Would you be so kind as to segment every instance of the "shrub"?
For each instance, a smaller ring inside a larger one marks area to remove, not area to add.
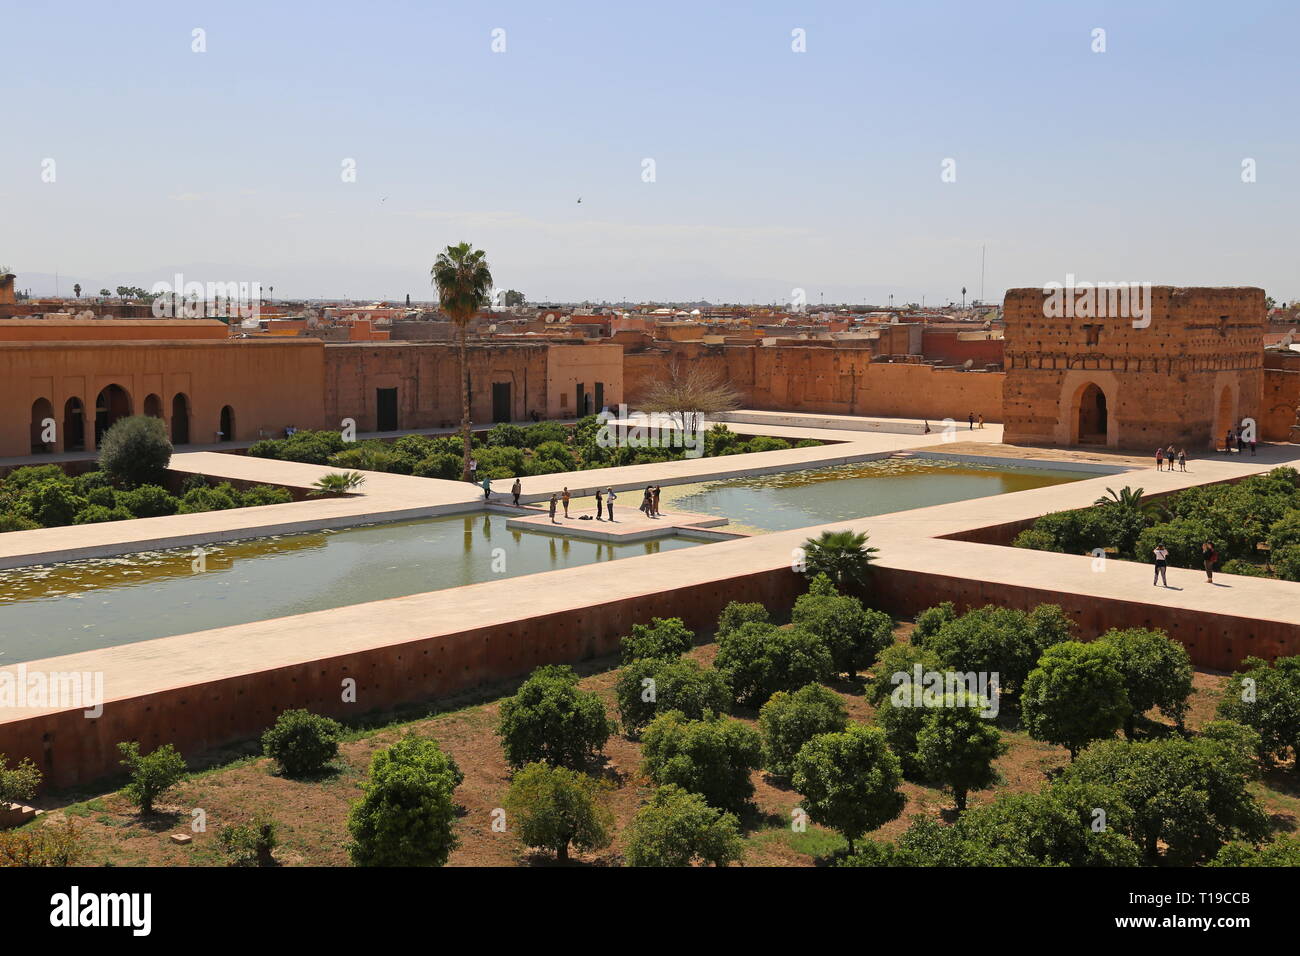
[[[1152,554],[1157,545],[1163,543],[1169,551],[1169,564],[1174,567],[1197,568],[1203,566],[1202,545],[1207,540],[1222,540],[1215,535],[1213,529],[1202,520],[1190,518],[1177,518],[1171,521],[1154,525],[1141,533],[1135,546],[1135,554],[1145,559]]]
[[[1275,572],[1279,578],[1289,581],[1300,581],[1300,545],[1286,545],[1271,553],[1270,560]]]
[[[129,485],[158,482],[166,472],[173,450],[163,420],[150,416],[131,416],[117,420],[99,439],[99,468],[113,478]]]
[[[967,795],[970,791],[988,789],[999,779],[992,763],[1008,749],[993,723],[981,715],[986,702],[967,691],[954,694],[945,694],[942,707],[928,709],[916,738],[916,759],[926,778],[948,788],[953,793],[957,811],[966,810]]]
[[[416,465],[413,474],[419,477],[449,480],[455,480],[461,477],[463,461],[459,455],[439,453],[425,458]]]
[[[534,455],[537,460],[550,460],[561,463],[564,467],[560,470],[566,471],[573,470],[575,463],[573,456],[568,447],[561,441],[547,441],[535,446]]]
[[[900,816],[906,799],[899,789],[901,782],[901,765],[887,745],[884,734],[879,728],[853,724],[841,732],[822,734],[812,738],[795,756],[792,784],[804,797],[801,805],[812,821],[839,831],[845,837],[851,854],[857,838]]]
[[[551,767],[544,763],[530,763],[515,774],[505,800],[505,809],[525,846],[541,847],[554,852],[560,861],[568,860],[570,844],[584,851],[605,848],[612,842],[613,814],[603,803],[603,789],[598,781],[581,773],[562,767]]]
[[[691,719],[702,719],[709,715],[725,712],[731,701],[731,690],[722,674],[715,670],[702,668],[696,661],[688,660],[647,658],[635,661],[623,668],[615,686],[615,695],[625,733],[633,737],[661,711],[676,710]]]
[[[500,447],[521,448],[526,445],[527,435],[524,428],[506,423],[498,423],[488,432],[486,443],[489,447]]]
[[[546,421],[525,427],[525,442],[527,446],[534,449],[547,442],[553,442],[564,444],[568,436],[568,431],[565,426],[558,422]]]
[[[1067,747],[1073,761],[1081,748],[1092,742],[1112,736],[1130,715],[1131,708],[1119,662],[1119,652],[1113,644],[1101,643],[1062,642],[1045,650],[1036,667],[1028,676],[1021,699],[1022,715],[1025,726],[1034,738]]]
[[[1300,838],[1287,835],[1279,835],[1271,842],[1258,846],[1250,842],[1236,841],[1225,844],[1214,858],[1207,865],[1213,867],[1295,867],[1300,866]]]
[[[1224,843],[1236,839],[1262,839],[1268,831],[1267,819],[1248,790],[1250,779],[1235,752],[1221,742],[1207,738],[1192,739],[1174,738],[1148,741],[1104,741],[1092,745],[1067,767],[1055,788],[1079,783],[1095,785],[1105,798],[1093,804],[1107,811],[1107,825],[1126,834],[1140,847],[1148,864],[1160,862],[1160,844],[1165,844],[1164,860],[1170,865],[1190,865],[1215,855]]]
[[[725,606],[719,617],[715,635],[720,636],[734,630],[747,623],[754,622],[765,624],[770,623],[770,616],[765,606],[760,603],[744,603],[732,601]]]
[[[498,730],[509,766],[517,768],[540,760],[551,765],[582,769],[597,758],[611,732],[603,703],[597,694],[579,690],[577,676],[569,666],[547,665],[536,669],[514,696],[502,702]]]
[[[883,733],[890,750],[898,757],[903,775],[912,780],[923,779],[923,767],[917,752],[919,735],[927,715],[927,708],[913,699],[912,677],[909,673],[907,681],[887,694],[877,706],[876,721]]]
[[[710,807],[701,796],[674,785],[657,787],[649,802],[638,811],[628,826],[626,856],[627,865],[635,867],[685,867],[696,861],[715,866],[725,866],[742,858],[743,846],[736,818],[730,813]]]
[[[126,509],[119,507],[111,509],[100,505],[91,504],[82,509],[74,518],[74,524],[79,525],[108,522],[123,520],[130,520],[133,516]]]
[[[932,651],[952,669],[963,672],[998,673],[1003,706],[1014,708],[1024,681],[1046,647],[1070,639],[1072,624],[1056,605],[1040,605],[1030,613],[990,605],[969,612],[944,624],[933,634],[926,637],[922,646]]]
[[[893,622],[890,616],[881,611],[865,609],[858,598],[807,593],[796,600],[792,616],[793,623],[822,639],[830,651],[836,672],[852,675],[872,663],[881,651],[893,643]]]
[[[789,449],[791,446],[789,442],[783,439],[765,436],[756,436],[749,441],[750,452],[760,452]]]
[[[241,503],[234,489],[227,483],[214,487],[197,487],[185,492],[181,499],[177,510],[178,514],[200,513],[217,510],[227,510],[240,507]]]
[[[712,806],[730,810],[740,810],[755,792],[749,773],[761,765],[761,739],[756,731],[742,722],[728,718],[690,721],[681,712],[669,711],[655,718],[646,729],[643,736],[644,771],[658,785],[674,784],[702,796]]]
[[[928,649],[912,644],[896,643],[885,649],[880,655],[872,671],[872,677],[866,688],[866,698],[879,709],[897,686],[904,683],[912,683],[915,678],[915,668],[919,663],[923,675],[927,672],[939,672],[945,668],[938,656]]]
[[[263,484],[259,484],[249,488],[242,493],[242,503],[243,507],[249,507],[289,503],[293,500],[292,494],[287,488]]]
[[[67,818],[62,825],[46,824],[30,826],[11,832],[0,832],[0,868],[11,867],[72,867],[81,863],[87,852],[82,833],[71,818]]]
[[[0,515],[0,533],[13,531],[30,530],[36,529],[40,527],[38,523],[28,518],[22,517],[11,513]]]
[[[1268,567],[1238,558],[1233,558],[1223,563],[1219,568],[1222,573],[1245,576],[1264,577],[1270,577]]]
[[[46,481],[28,487],[23,493],[22,502],[28,516],[42,527],[66,526],[72,523],[77,513],[86,508],[88,503],[86,498],[77,494],[72,483],[65,479],[56,481]]]
[[[330,718],[312,713],[304,709],[284,711],[262,737],[263,754],[277,761],[285,774],[292,777],[318,772],[338,755],[338,744],[343,731],[342,725]]]
[[[138,806],[142,814],[152,814],[156,799],[181,780],[186,771],[186,766],[182,757],[170,743],[162,745],[147,755],[141,753],[139,742],[121,742],[117,746],[123,758],[121,762],[130,776],[130,782],[124,791],[130,800]]]
[[[117,494],[117,503],[138,518],[143,518],[170,515],[176,513],[180,503],[178,499],[161,486],[149,484],[144,484],[132,490],[122,491]]]
[[[11,768],[8,764],[6,756],[0,752],[0,804],[25,801],[32,798],[38,789],[42,778],[39,768],[28,758],[24,758]]]
[[[61,466],[51,464],[36,466],[23,466],[13,470],[3,479],[3,484],[6,490],[23,491],[35,485],[50,481],[63,482],[71,481]]]
[[[1019,533],[1012,542],[1013,547],[1046,551],[1060,552],[1064,550],[1057,542],[1054,536],[1048,531],[1034,527],[1030,527]]]
[[[1236,722],[1252,728],[1259,736],[1259,759],[1270,766],[1290,752],[1297,757],[1295,770],[1300,773],[1300,656],[1279,659],[1272,664],[1255,657],[1244,658],[1241,667],[1223,686],[1217,712],[1219,718]]]
[[[695,634],[684,626],[681,618],[669,618],[652,618],[648,625],[633,624],[631,634],[623,637],[620,642],[623,663],[652,658],[676,658],[692,648]]]
[[[782,691],[773,695],[760,709],[759,725],[762,736],[764,767],[776,777],[786,779],[793,773],[794,758],[805,743],[819,734],[843,731],[848,723],[847,710],[837,694],[819,684],[809,684],[791,693]]]
[[[830,651],[821,639],[801,628],[782,629],[773,625],[751,622],[719,637],[715,666],[725,676],[738,703],[759,707],[778,691],[795,689],[809,683],[817,683],[828,679],[834,670]]]
[[[113,488],[109,487],[100,486],[93,487],[85,492],[85,496],[88,502],[92,505],[98,505],[110,510],[114,508],[117,504],[116,495]]]
[[[1130,712],[1124,723],[1125,736],[1133,739],[1136,718],[1154,708],[1174,721],[1181,731],[1192,688],[1193,670],[1187,650],[1160,630],[1133,629],[1112,629],[1103,634],[1099,640],[1115,648],[1118,653],[1116,664],[1122,675],[1130,706]]]
[[[451,851],[459,844],[453,830],[456,811],[452,793],[464,778],[454,760],[440,749],[436,741],[409,733],[389,747],[376,752],[372,758],[362,799],[352,806],[347,823],[352,840],[348,847],[351,862],[357,866],[444,866]]]
[[[217,833],[218,847],[227,858],[229,865],[237,867],[274,866],[273,851],[278,844],[278,824],[268,816],[262,816],[247,824],[231,824],[222,826]]]
[[[956,620],[958,616],[952,601],[945,601],[938,605],[927,609],[916,615],[915,625],[910,637],[912,644],[923,645],[928,638],[939,631],[945,625]]]

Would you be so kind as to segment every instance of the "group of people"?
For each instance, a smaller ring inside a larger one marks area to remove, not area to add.
[[[1169,587],[1167,580],[1168,550],[1164,543],[1159,543],[1153,551],[1154,559],[1154,573],[1153,586],[1160,584]],[[1202,545],[1202,554],[1203,566],[1207,575],[1205,583],[1213,583],[1213,571],[1218,559],[1217,551],[1211,541],[1205,541]]]
[[[1235,448],[1239,454],[1249,447],[1251,455],[1256,455],[1256,440],[1253,434],[1248,438],[1244,437],[1240,428],[1230,428],[1225,437],[1225,452],[1232,453]]]
[[[653,486],[647,486],[644,493],[642,503],[638,509],[648,517],[659,517],[660,486],[655,485]]]
[[[1164,465],[1168,464],[1168,470],[1173,472],[1176,461],[1180,471],[1186,472],[1186,453],[1185,448],[1176,449],[1171,443],[1168,448],[1158,447],[1155,452],[1155,457],[1157,470],[1165,470]]]
[[[617,496],[613,488],[609,487],[603,490],[597,488],[594,493],[596,508],[595,520],[614,522],[614,506]],[[548,503],[550,516],[552,523],[557,523],[557,513],[562,510],[564,519],[570,518],[570,506],[573,495],[566,485],[561,491],[551,495]],[[639,510],[649,517],[660,517],[659,507],[661,488],[658,484],[646,487]],[[521,507],[522,482],[516,477],[511,489],[512,506]],[[490,478],[484,477],[482,484],[486,501],[490,500],[491,494]]]

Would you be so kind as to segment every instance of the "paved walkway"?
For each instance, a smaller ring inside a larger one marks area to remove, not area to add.
[[[1043,553],[950,540],[941,537],[1089,504],[1109,487],[1133,486],[1154,493],[1257,474],[1282,463],[1300,465],[1300,444],[1262,448],[1257,458],[1233,456],[1194,461],[1188,473],[1142,470],[1016,493],[623,559],[601,573],[601,603],[727,579],[748,572],[789,568],[793,550],[823,527],[868,531],[883,567],[950,575],[990,585],[1029,586],[1084,596],[1115,597],[1156,606],[1176,607],[1300,626],[1300,584],[1218,574],[1222,587],[1201,584],[1197,572],[1171,570],[1171,584],[1184,590],[1152,588],[1148,565],[1112,560],[1097,574],[1089,557]],[[27,664],[28,669],[104,671],[109,701],[358,650],[452,633],[589,605],[590,568],[578,567],[464,587],[80,653]],[[391,495],[417,507],[460,506],[477,495],[459,483],[375,475],[361,499],[373,494]],[[257,469],[257,480],[303,480],[315,466],[250,460],[217,455],[183,463],[188,468],[223,477],[244,477],[231,471]],[[701,480],[693,471],[715,467],[705,459],[602,472],[601,483],[642,485],[652,478],[657,483]],[[861,449],[832,446],[838,455],[879,456],[906,447],[931,447],[944,442],[917,442],[918,436],[873,434],[860,435]],[[803,453],[826,454],[826,449],[802,449],[751,457],[786,456],[785,468],[804,464]],[[360,507],[350,499],[312,503],[341,508]],[[8,710],[3,719],[20,719],[25,712]],[[749,464],[733,458],[716,460],[740,467]],[[82,542],[90,528],[75,529]],[[427,492],[406,488],[414,480]]]

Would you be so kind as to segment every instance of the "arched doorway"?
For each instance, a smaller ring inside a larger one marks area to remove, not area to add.
[[[188,399],[184,393],[176,393],[172,399],[171,420],[171,440],[174,445],[189,444],[190,438],[189,417],[190,413]]]
[[[43,397],[38,399],[33,403],[31,413],[31,432],[30,449],[33,454],[52,453],[56,447],[56,436],[53,427],[53,406],[49,400]]]
[[[144,415],[162,419],[162,402],[160,397],[156,394],[148,394],[144,402]]]
[[[63,451],[85,451],[85,423],[84,408],[80,398],[72,397],[66,401],[63,416]]]
[[[1077,440],[1079,444],[1106,444],[1109,420],[1109,412],[1105,394],[1095,383],[1090,383],[1081,390],[1077,404]]]
[[[1211,447],[1216,448],[1226,447],[1227,434],[1235,425],[1233,394],[1230,386],[1224,385],[1220,390],[1216,407],[1213,430],[1211,436]]]
[[[234,413],[231,406],[227,405],[222,408],[220,415],[220,433],[218,437],[218,441],[234,441],[235,433]]]
[[[103,435],[118,419],[131,416],[131,403],[129,395],[124,388],[116,384],[110,384],[101,391],[96,400],[95,412],[96,444],[98,445]]]

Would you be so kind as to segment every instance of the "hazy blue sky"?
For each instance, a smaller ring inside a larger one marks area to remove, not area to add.
[[[438,248],[463,239],[487,249],[498,283],[537,298],[783,300],[801,286],[811,301],[940,301],[979,293],[981,247],[987,246],[986,299],[1012,287],[1066,279],[1261,286],[1279,298],[1299,297],[1300,161],[1295,44],[1300,18],[1295,0],[1220,2],[1012,2],[638,3],[234,2],[74,3],[0,5],[0,85],[6,110],[0,135],[0,258],[42,292],[41,272],[94,284],[152,284],[180,269],[190,281],[258,280],[281,295],[429,298],[428,267]],[[1257,182],[1242,183],[1242,159],[1257,161]],[[193,29],[206,30],[206,53],[191,52]],[[806,53],[792,52],[792,30],[806,30]],[[1106,30],[1106,53],[1093,53],[1093,29]],[[940,180],[944,159],[956,160],[956,182]],[[342,162],[356,160],[356,183],[342,182]],[[506,52],[491,51],[493,29],[505,30]],[[642,181],[642,159],[655,160],[655,182]],[[55,182],[42,182],[43,160],[55,160]]]

